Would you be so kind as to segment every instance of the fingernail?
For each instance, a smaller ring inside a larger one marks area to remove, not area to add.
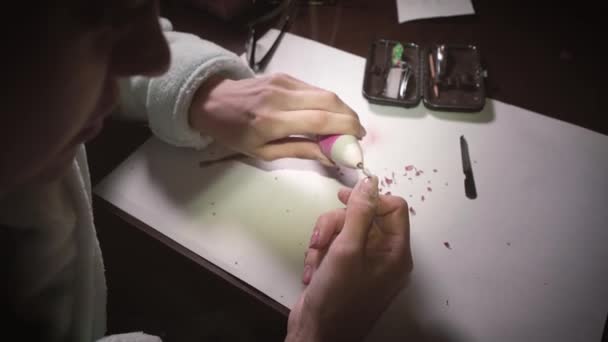
[[[375,176],[370,176],[372,177],[367,177],[362,181],[360,189],[362,192],[371,197],[377,197],[378,195],[378,178]]]
[[[364,127],[362,126],[360,126],[360,133],[362,137],[366,136],[367,133]]]
[[[313,234],[312,234],[309,246],[312,247],[316,247],[318,243],[319,239],[319,237],[320,233],[318,228],[316,228],[313,230]]]
[[[330,167],[336,166],[335,165],[335,163],[325,156],[326,155],[321,154],[318,158],[318,161],[325,166]]]
[[[306,265],[304,268],[303,279],[302,279],[305,284],[309,283],[312,275],[312,268],[310,265]]]

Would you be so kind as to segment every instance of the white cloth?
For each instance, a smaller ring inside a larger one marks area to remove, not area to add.
[[[91,341],[105,334],[105,316],[106,290],[103,263],[93,221],[90,178],[84,145],[82,145],[66,174],[56,181],[48,184],[28,187],[7,195],[0,200],[0,223],[15,231],[10,233],[17,246],[17,254],[13,258],[15,273],[7,280],[13,282],[6,287],[12,290],[12,304],[17,310],[20,319],[44,326],[44,333],[49,341]]]
[[[193,95],[202,83],[213,75],[220,74],[227,78],[238,79],[253,77],[253,73],[238,56],[210,42],[191,34],[169,31],[165,35],[171,47],[172,58],[171,67],[168,73],[160,77],[153,78],[145,77],[133,77],[121,82],[121,110],[119,114],[126,118],[141,119],[148,118],[150,127],[154,134],[162,140],[173,145],[200,148],[207,146],[212,140],[208,137],[203,137],[197,132],[191,129],[188,123],[188,114]],[[170,29],[171,25],[167,21],[163,21],[163,29]]]

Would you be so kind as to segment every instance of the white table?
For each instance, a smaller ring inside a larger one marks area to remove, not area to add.
[[[404,197],[415,210],[411,232],[415,268],[410,287],[402,293],[377,324],[369,341],[437,340],[482,341],[599,341],[608,309],[608,137],[491,99],[481,114],[434,113],[421,106],[409,109],[370,105],[361,95],[365,59],[287,33],[266,72],[286,72],[309,83],[334,91],[359,114],[369,133],[363,144],[369,167],[381,177],[395,177],[397,183],[383,189]],[[359,174],[347,170],[343,176],[314,162],[286,159],[271,163],[248,161],[229,161],[201,168],[198,162],[218,157],[222,153],[214,148],[201,152],[171,147],[152,137],[95,188],[97,194],[127,213],[289,308],[301,292],[300,276],[304,254],[317,215],[340,206],[335,193],[344,184],[353,184]],[[461,134],[468,140],[479,198],[472,200],[465,198],[459,142]],[[411,164],[425,171],[422,175],[405,174],[404,166]]]

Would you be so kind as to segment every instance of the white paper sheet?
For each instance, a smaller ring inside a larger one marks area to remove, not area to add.
[[[472,5],[471,0],[397,0],[397,7],[399,23],[420,19],[439,17],[454,16],[474,14],[475,13]]]
[[[284,72],[323,88],[333,90],[358,113],[368,132],[363,144],[368,166],[382,177],[395,177],[397,182],[384,190],[405,197],[418,213],[411,217],[411,236],[415,267],[410,284],[378,322],[368,341],[599,341],[608,309],[608,165],[608,137],[516,107],[490,99],[482,114],[433,113],[422,106],[410,109],[371,105],[361,95],[365,59],[287,33],[268,68],[268,72]],[[196,151],[171,147],[152,137],[95,188],[95,192],[121,209],[290,308],[299,296],[303,256],[316,218],[321,213],[341,206],[335,196],[342,184],[353,184],[359,174],[345,170],[343,176],[314,162],[287,159],[271,163],[231,161],[200,168],[199,161],[216,158],[217,150]],[[468,140],[479,197],[475,201],[465,198],[459,143],[460,134]],[[425,172],[418,176],[411,172],[404,176],[407,164],[413,164]]]

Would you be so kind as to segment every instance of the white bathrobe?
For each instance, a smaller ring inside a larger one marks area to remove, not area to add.
[[[66,174],[57,181],[41,186],[23,188],[0,198],[0,219],[2,246],[12,246],[10,260],[1,261],[9,264],[6,269],[9,274],[8,279],[1,279],[10,293],[6,296],[19,320],[28,322],[45,336],[45,341],[96,341],[105,335],[106,310],[106,290],[103,261],[93,221],[91,185],[85,149],[82,145]],[[135,77],[121,82],[121,109],[119,115],[130,119],[147,120],[153,133],[168,143],[186,148],[204,148],[212,140],[189,128],[188,111],[194,93],[209,76],[220,73],[228,78],[237,79],[252,77],[253,73],[239,57],[210,42],[202,40],[193,35],[173,31],[170,23],[162,18],[160,22],[171,49],[172,57],[170,70],[164,76],[155,78]],[[160,341],[159,338],[140,333],[104,337],[102,341]]]

